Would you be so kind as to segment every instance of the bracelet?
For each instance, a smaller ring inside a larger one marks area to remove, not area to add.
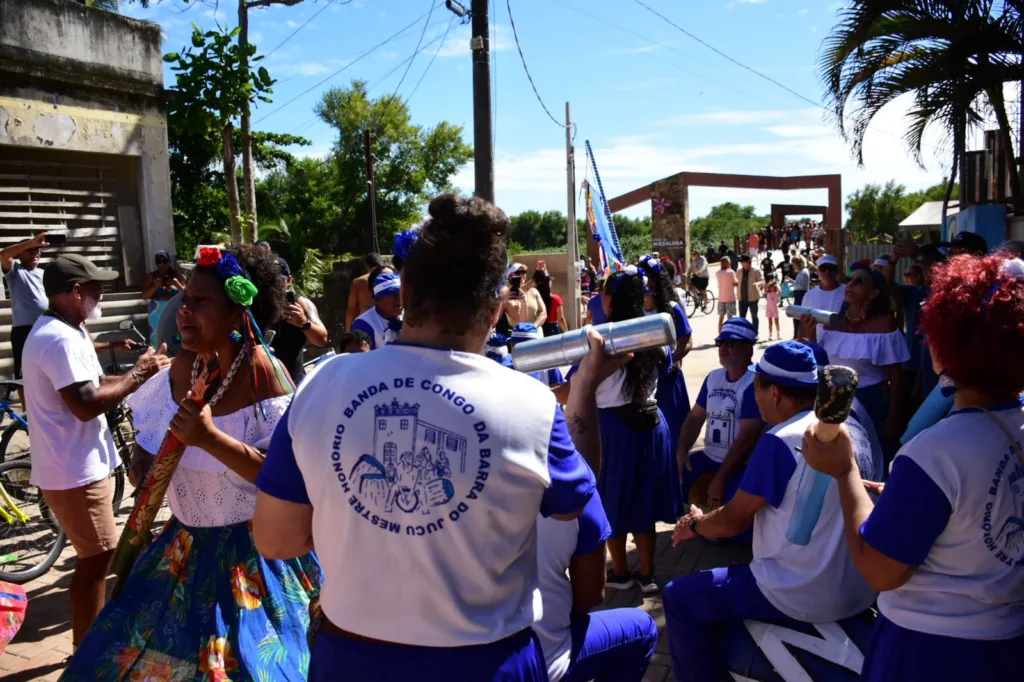
[[[700,535],[697,529],[697,525],[701,517],[691,517],[691,518],[688,524],[689,530],[695,535]]]
[[[139,373],[135,371],[133,371],[128,374],[135,382],[135,389],[139,388],[145,382],[145,378]]]

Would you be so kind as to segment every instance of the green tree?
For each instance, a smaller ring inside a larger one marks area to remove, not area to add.
[[[967,128],[983,123],[986,112],[992,112],[1000,123],[1003,148],[1012,177],[1012,196],[1017,207],[1022,200],[1008,118],[1002,92],[1004,83],[1024,78],[1024,28],[1019,3],[982,0],[858,0],[840,12],[840,22],[825,41],[819,67],[836,122],[862,164],[864,136],[873,117],[888,104],[905,93],[913,98],[905,140],[920,164],[924,130],[936,124],[953,140],[953,165],[946,196],[947,202],[957,172],[963,173]]]
[[[771,222],[770,215],[757,216],[754,206],[742,206],[733,202],[727,202],[713,207],[707,216],[697,218],[691,221],[691,244],[694,249],[703,251],[710,246],[716,246],[722,241],[732,244],[735,237],[743,237],[763,229]]]
[[[250,45],[241,46],[235,41],[240,29],[201,31],[194,23],[190,45],[184,52],[166,54],[164,59],[176,73],[176,82],[168,113],[169,119],[173,117],[185,136],[198,145],[207,144],[213,135],[220,135],[223,176],[226,186],[232,239],[236,241],[253,241],[254,230],[242,231],[235,160],[234,135],[239,110],[255,99],[268,102],[273,81],[264,66],[253,72],[240,68],[243,58],[254,63],[263,58],[255,55],[255,47]]]
[[[855,240],[861,242],[894,241],[898,231],[899,223],[918,207],[908,200],[905,187],[891,180],[884,185],[868,184],[852,193],[847,199],[846,208],[848,215],[845,228],[853,233]]]
[[[318,236],[319,242],[329,252],[365,252],[371,248],[370,229],[370,208],[367,193],[368,180],[365,167],[363,132],[368,129],[372,135],[376,193],[376,212],[380,247],[390,244],[394,234],[420,220],[424,204],[437,194],[451,189],[451,181],[456,173],[472,156],[472,148],[462,141],[463,127],[442,121],[429,129],[413,124],[407,105],[395,96],[389,95],[376,99],[369,98],[365,81],[354,80],[349,88],[330,88],[315,108],[319,117],[334,128],[338,135],[333,151],[326,161],[332,175],[332,197],[335,203],[332,229]]]

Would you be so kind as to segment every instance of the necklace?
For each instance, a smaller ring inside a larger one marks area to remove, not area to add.
[[[851,316],[848,310],[845,317],[848,325],[853,326],[863,323],[867,318],[867,314],[857,317]]]
[[[234,360],[227,373],[222,380],[211,400],[206,404],[212,408],[222,397],[231,383],[242,363],[244,353],[239,352]],[[194,388],[198,381],[199,373],[202,367],[202,359],[198,354],[193,363],[191,379]]]

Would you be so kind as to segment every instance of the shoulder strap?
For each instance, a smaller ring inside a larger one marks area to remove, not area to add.
[[[1024,467],[1024,454],[1022,454],[1022,447],[1020,441],[1013,437],[1012,433],[1008,427],[1002,419],[984,407],[975,407],[981,412],[987,416],[1004,434],[1010,444],[1011,452],[1015,454],[1022,467]]]

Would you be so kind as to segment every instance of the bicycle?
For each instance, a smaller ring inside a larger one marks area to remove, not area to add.
[[[714,293],[709,289],[705,289],[702,297],[702,293],[687,277],[686,284],[686,302],[687,312],[690,317],[694,317],[698,309],[705,314],[710,314],[714,311],[717,300]]]
[[[38,488],[29,484],[31,468],[30,461],[22,459],[0,463],[0,581],[23,584],[41,576],[48,571],[60,556],[67,542],[67,538]]]
[[[0,442],[0,463],[22,459],[29,456],[29,451],[27,435],[27,422],[24,415],[18,413],[11,405],[11,397],[14,392],[22,390],[23,386],[21,380],[1,380],[0,385],[0,391],[4,395],[0,400],[0,428],[9,417],[12,422],[4,427]],[[18,433],[24,433],[25,437],[15,440]]]

